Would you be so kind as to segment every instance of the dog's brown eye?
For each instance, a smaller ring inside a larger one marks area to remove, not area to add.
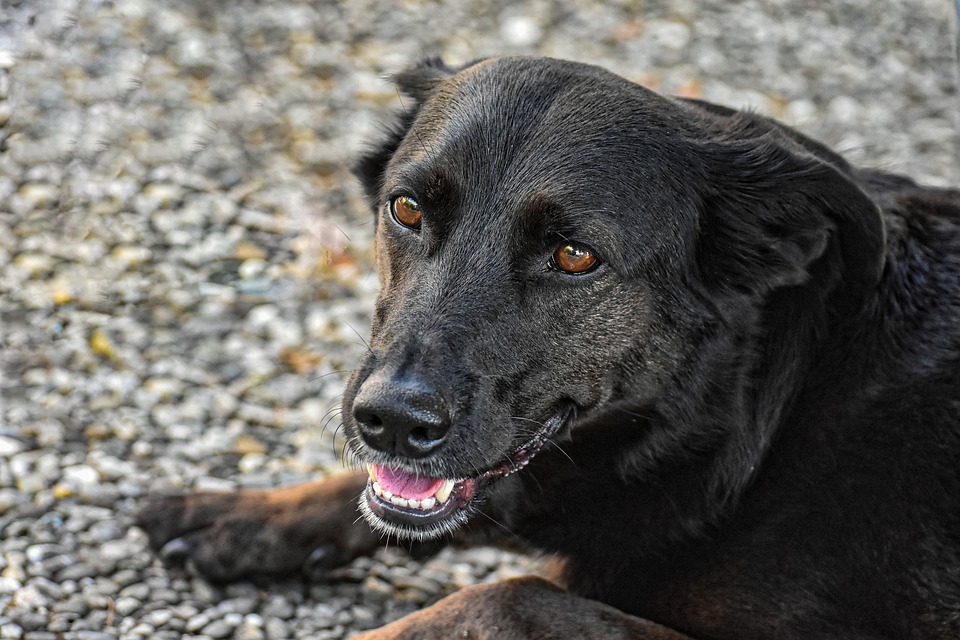
[[[558,247],[553,254],[552,259],[552,266],[560,271],[571,274],[581,274],[589,271],[596,267],[599,263],[599,259],[583,246],[575,243],[570,243]]]
[[[415,229],[419,228],[422,220],[422,212],[420,206],[417,201],[408,196],[401,196],[394,199],[391,204],[392,213],[395,219],[401,224],[407,227]]]

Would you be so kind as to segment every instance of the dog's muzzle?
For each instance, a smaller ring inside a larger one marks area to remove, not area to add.
[[[571,407],[550,419],[524,444],[509,456],[506,463],[472,477],[462,478],[437,478],[425,476],[404,468],[367,464],[369,479],[365,493],[361,499],[361,509],[374,527],[402,536],[418,538],[434,537],[452,530],[467,520],[484,488],[492,482],[515,473],[526,467],[548,442],[572,420],[574,411]]]

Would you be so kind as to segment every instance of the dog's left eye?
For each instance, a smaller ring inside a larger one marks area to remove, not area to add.
[[[600,264],[600,260],[587,248],[577,243],[567,243],[557,248],[552,255],[551,260],[551,267],[562,272],[570,274],[581,274],[586,273],[594,269]]]
[[[412,229],[419,229],[422,221],[422,212],[419,203],[409,196],[400,196],[393,199],[390,206],[393,217],[402,225]]]

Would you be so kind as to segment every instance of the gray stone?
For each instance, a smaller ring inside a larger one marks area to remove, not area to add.
[[[141,619],[142,621],[155,627],[160,627],[168,623],[174,615],[169,609],[158,609],[145,614]]]
[[[245,623],[237,628],[234,634],[234,640],[265,640],[266,634],[264,630],[260,627],[250,625]]]
[[[198,632],[212,622],[211,621],[210,616],[202,612],[189,618],[186,623],[186,630],[191,633]]]
[[[45,630],[48,618],[47,614],[37,610],[20,608],[21,607],[13,607],[6,611],[6,615],[17,624],[26,631],[34,631]]]
[[[55,612],[48,615],[46,623],[42,628],[52,632],[63,633],[71,629],[74,621],[80,617],[79,614],[71,612],[61,613]]]
[[[245,596],[232,598],[223,601],[216,607],[218,611],[224,614],[238,614],[242,615],[252,613],[261,605],[258,596]],[[228,593],[230,587],[228,586]]]
[[[174,604],[180,601],[182,597],[180,593],[174,589],[164,588],[158,588],[151,590],[150,600],[162,602],[169,604]]]
[[[117,539],[121,537],[126,533],[127,529],[115,520],[105,520],[97,523],[90,527],[88,533],[91,538],[91,542],[95,544]]]
[[[38,589],[41,593],[52,601],[59,600],[65,596],[65,589],[59,583],[42,576],[37,576],[30,579],[30,584],[34,587]]]
[[[115,640],[115,636],[109,633],[89,630],[76,631],[75,636],[76,640]]]
[[[5,436],[0,436],[0,457],[8,458],[27,449],[27,444],[17,439]]]
[[[101,558],[107,561],[116,562],[123,559],[130,559],[143,549],[137,541],[126,539],[120,539],[118,540],[108,540],[102,543],[99,547],[99,553]]]
[[[121,589],[120,594],[121,597],[128,597],[140,601],[145,600],[150,594],[150,586],[142,582],[138,582],[129,585]]]
[[[85,562],[77,562],[76,564],[72,564],[63,568],[56,573],[57,579],[61,581],[72,580],[78,580],[84,578],[90,578],[100,574],[100,570],[92,564]]]
[[[266,601],[261,607],[260,611],[263,616],[282,619],[286,620],[290,618],[294,615],[295,609],[294,605],[282,597],[276,596],[269,596]]]
[[[50,609],[56,613],[72,613],[81,616],[86,615],[90,610],[90,606],[80,594],[69,597],[68,599],[55,603]]]
[[[232,635],[235,626],[230,624],[226,619],[219,619],[211,622],[202,628],[201,633],[216,640],[226,638]]]
[[[156,636],[156,629],[150,624],[141,622],[141,623],[135,625],[126,632],[125,637],[134,636],[132,637],[155,638]]]
[[[274,617],[267,617],[265,622],[264,629],[269,640],[285,640],[290,637],[290,627],[284,620]]]
[[[129,616],[141,608],[141,602],[135,598],[129,597],[119,597],[114,603],[114,607],[117,613],[121,616]]]
[[[24,630],[18,625],[14,623],[6,623],[1,625],[0,626],[0,639],[8,640],[20,640],[24,632]]]

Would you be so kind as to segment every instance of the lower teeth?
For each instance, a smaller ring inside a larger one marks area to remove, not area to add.
[[[434,508],[438,502],[437,497],[429,497],[422,500],[408,499],[395,495],[391,492],[382,488],[379,482],[373,482],[372,489],[377,496],[396,506],[427,510]],[[449,496],[450,491],[448,490],[445,495]]]

